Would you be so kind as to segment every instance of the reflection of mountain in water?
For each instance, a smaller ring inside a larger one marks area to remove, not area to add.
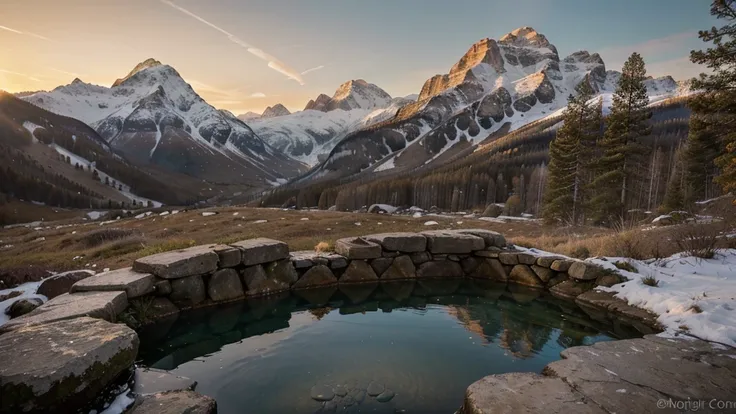
[[[187,312],[177,317],[141,329],[141,356],[145,363],[163,369],[173,369],[188,361],[217,352],[227,345],[248,339],[249,349],[266,352],[305,327],[319,322],[336,309],[340,315],[362,314],[381,311],[386,314],[395,311],[423,314],[437,305],[485,345],[496,344],[517,358],[526,359],[538,354],[550,341],[563,348],[584,344],[609,328],[588,318],[582,311],[569,305],[562,305],[549,298],[538,298],[540,292],[515,290],[511,292],[502,287],[484,284],[477,281],[430,281],[343,286],[312,290],[249,300],[233,304]]]

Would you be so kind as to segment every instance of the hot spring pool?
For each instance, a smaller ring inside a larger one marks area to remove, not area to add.
[[[316,413],[329,412],[352,413],[454,413],[461,405],[465,390],[470,384],[489,374],[513,372],[540,372],[547,363],[560,359],[559,354],[564,348],[636,335],[632,333],[609,333],[610,327],[593,321],[574,305],[539,296],[539,292],[509,289],[477,282],[456,280],[345,286],[306,291],[183,313],[177,318],[146,327],[140,331],[142,364],[191,378],[198,382],[197,391],[217,399],[219,413]]]

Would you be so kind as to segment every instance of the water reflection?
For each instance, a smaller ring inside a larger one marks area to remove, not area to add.
[[[539,372],[549,362],[558,359],[562,349],[617,337],[638,336],[633,332],[596,322],[573,305],[544,296],[538,291],[520,289],[479,281],[455,280],[420,280],[420,281],[334,287],[246,301],[221,307],[193,311],[141,330],[141,357],[144,365],[169,370],[199,381],[198,391],[216,397],[220,413],[241,412],[247,406],[249,412],[288,413],[339,412],[407,412],[436,413],[453,412],[460,405],[465,387],[486,375],[514,371]],[[313,389],[340,390],[328,402],[318,402],[309,397]],[[389,393],[370,397],[368,390],[371,383],[385,387]]]

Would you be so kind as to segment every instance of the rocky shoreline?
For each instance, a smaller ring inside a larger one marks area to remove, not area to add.
[[[586,262],[516,250],[498,233],[486,230],[444,230],[418,233],[391,233],[341,239],[334,244],[336,253],[290,252],[286,243],[265,238],[246,240],[228,245],[206,245],[157,254],[136,260],[130,268],[109,271],[75,281],[69,290],[27,314],[0,327],[0,379],[2,398],[0,412],[37,412],[81,407],[116,378],[133,367],[138,348],[138,339],[134,330],[118,322],[139,326],[186,310],[295,290],[306,290],[328,286],[429,279],[468,278],[545,290],[559,299],[573,301],[594,318],[609,323],[631,325],[644,334],[661,331],[654,315],[629,305],[609,293],[594,291],[596,286],[610,286],[625,280],[617,274]],[[556,377],[515,374],[485,378],[469,388],[463,413],[497,412],[509,402],[493,391],[497,387],[512,389],[526,382],[542,382],[560,395],[574,393],[566,377],[550,367],[545,374],[555,373]],[[138,393],[132,412],[149,414],[163,400],[173,408],[199,407],[196,412],[216,412],[216,403],[171,379],[177,386],[157,388],[155,393]],[[572,348],[563,353],[564,362],[579,354]],[[156,381],[166,383],[166,373],[159,373]],[[542,404],[546,397],[539,395],[534,400]],[[639,341],[655,341],[648,337]]]

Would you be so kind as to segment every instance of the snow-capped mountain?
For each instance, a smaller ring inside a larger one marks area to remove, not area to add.
[[[261,117],[264,118],[271,118],[289,115],[292,113],[288,109],[281,104],[275,104],[277,105],[267,107],[264,111]]]
[[[321,161],[343,137],[356,130],[389,119],[395,115],[400,108],[412,101],[402,98],[392,99],[390,95],[377,86],[362,80],[354,80],[342,84],[331,98],[323,94],[308,103],[304,111],[274,118],[261,117],[250,121],[250,125],[257,134],[272,146],[294,158],[309,165],[314,165]]]
[[[26,101],[55,113],[78,119],[93,127],[104,139],[134,162],[142,164],[150,163],[205,179],[258,185],[282,180],[299,172],[303,166],[270,147],[243,122],[227,111],[220,111],[208,104],[186,83],[175,69],[151,58],[137,65],[126,77],[117,80],[111,88],[88,84],[76,78],[71,84],[59,87],[50,92],[43,92],[21,97]]]
[[[247,122],[261,117],[263,115],[250,111],[249,112],[237,116],[237,118],[241,120],[242,121]]]
[[[474,44],[447,74],[437,75],[427,80],[421,90],[416,102],[402,107],[394,117],[382,123],[351,133],[336,145],[326,160],[301,179],[342,177],[367,170],[374,171],[406,171],[446,160],[482,142],[536,120],[553,115],[565,107],[569,96],[581,82],[588,82],[609,106],[610,98],[620,77],[620,72],[608,71],[599,54],[580,51],[561,59],[555,46],[550,43],[545,36],[528,27],[522,27],[505,35],[498,40],[484,39]],[[670,76],[646,81],[652,103],[675,96],[683,91]]]

